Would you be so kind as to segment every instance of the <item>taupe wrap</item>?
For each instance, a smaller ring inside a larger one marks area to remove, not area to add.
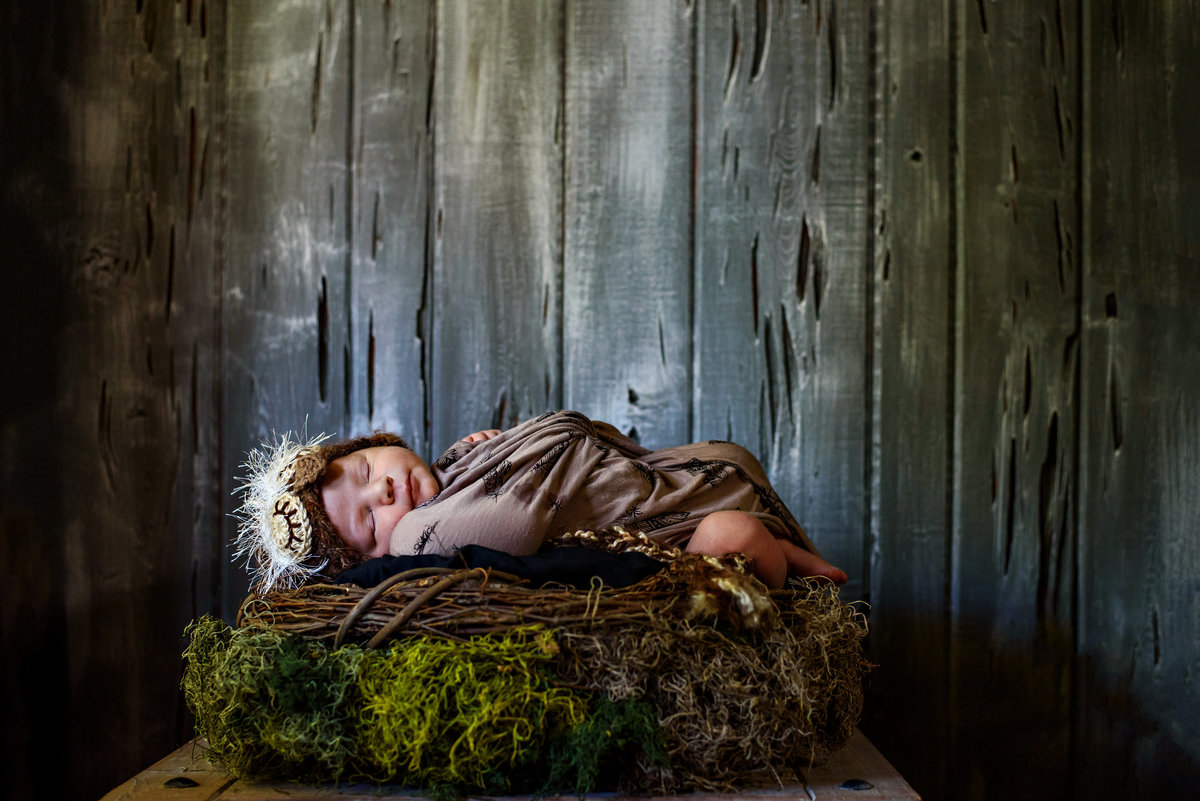
[[[491,439],[475,443],[456,443],[430,467],[443,489],[437,496],[404,516],[392,534],[392,555],[431,553],[447,555],[468,544],[478,544],[516,555],[534,553],[545,537],[557,533],[622,525],[666,544],[684,545],[706,514],[723,510],[742,510],[757,516],[775,536],[790,540],[814,553],[818,552],[771,487],[759,462],[745,449],[730,442],[714,441],[648,451],[606,423],[593,421],[575,412],[553,412],[523,423]]]

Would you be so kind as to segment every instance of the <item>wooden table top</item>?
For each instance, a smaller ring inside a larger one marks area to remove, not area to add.
[[[102,801],[294,801],[323,801],[335,799],[371,799],[378,801],[426,798],[415,791],[394,785],[351,784],[341,785],[302,785],[284,782],[243,781],[207,763],[203,742],[193,740],[107,794]],[[807,782],[788,786],[749,789],[732,794],[694,793],[671,797],[696,801],[735,801],[739,799],[797,799],[813,801],[920,801],[919,796],[865,737],[857,730],[848,747],[831,758],[826,765],[806,771]],[[611,793],[595,793],[591,797],[615,801],[629,797]],[[573,801],[575,795],[550,797],[545,801]],[[650,801],[646,796],[636,801]]]

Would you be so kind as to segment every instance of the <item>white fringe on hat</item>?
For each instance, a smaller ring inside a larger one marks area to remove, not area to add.
[[[294,442],[286,431],[274,444],[268,442],[250,452],[243,466],[247,473],[234,493],[243,495],[243,503],[232,515],[239,521],[233,561],[238,562],[244,558],[254,586],[260,590],[296,587],[325,567],[325,562],[308,565],[312,543],[311,523],[307,511],[292,490],[296,459],[301,454],[318,446],[329,437],[323,433],[305,443],[299,439]]]

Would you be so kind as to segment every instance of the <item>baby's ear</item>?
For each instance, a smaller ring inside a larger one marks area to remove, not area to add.
[[[292,481],[292,489],[298,489],[314,483],[320,476],[326,466],[325,461],[316,450],[305,450],[298,454],[294,461],[294,471]]]

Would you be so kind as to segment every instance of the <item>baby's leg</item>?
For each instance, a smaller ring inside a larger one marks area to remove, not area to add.
[[[823,577],[840,586],[848,582],[847,574],[820,557],[787,540],[775,538],[755,516],[739,511],[723,511],[710,514],[700,524],[686,547],[687,551],[719,556],[732,552],[741,552],[753,560],[755,574],[770,588],[781,588],[789,571],[804,577]]]
[[[823,577],[828,579],[839,586],[843,585],[849,580],[846,573],[815,554],[789,541],[779,538],[777,542],[791,571],[803,577]]]
[[[753,560],[755,575],[770,588],[782,588],[787,573],[788,563],[776,540],[757,518],[747,513],[738,511],[723,511],[710,514],[702,520],[684,550],[718,557],[731,552],[740,552]]]

